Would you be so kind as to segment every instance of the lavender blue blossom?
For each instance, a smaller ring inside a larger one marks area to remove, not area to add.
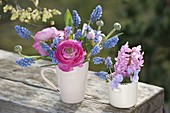
[[[52,63],[54,64],[58,64],[59,63],[57,59],[56,59],[54,55],[55,53],[55,51],[51,50],[48,52],[48,56],[52,59]]]
[[[101,72],[96,72],[95,75],[97,75],[100,79],[107,80],[108,73],[103,71],[99,71]]]
[[[76,27],[78,27],[81,21],[81,19],[79,15],[76,10],[73,10],[72,15],[73,25]]]
[[[113,63],[111,59],[112,58],[108,56],[105,60],[105,64],[107,69],[109,69],[113,67]]]
[[[90,32],[92,30],[91,26],[87,25],[86,28],[87,32]]]
[[[118,88],[118,84],[122,82],[123,80],[123,76],[119,74],[115,76],[114,75],[111,81],[110,82],[110,86],[112,89],[117,88]]]
[[[105,60],[105,58],[98,57],[94,57],[93,59],[93,63],[96,64],[100,64],[104,62]]]
[[[132,68],[127,68],[127,71],[128,75],[132,75],[133,73],[133,72]]]
[[[43,50],[47,52],[51,49],[50,48],[45,42],[39,42]]]
[[[53,65],[54,64],[58,64],[59,63],[57,59],[53,57],[52,60]]]
[[[32,65],[30,64],[33,64],[35,60],[34,58],[23,58],[19,60],[16,60],[16,64],[20,65],[22,67],[27,67]]]
[[[135,74],[130,76],[130,80],[133,82],[138,82],[139,78],[138,74],[140,71],[141,70],[137,70],[133,73]]]
[[[82,30],[82,34],[85,35],[87,33],[85,32],[90,32],[92,29],[90,26],[85,23],[84,22]]]
[[[71,26],[66,26],[64,29],[66,33],[67,36],[69,36],[73,33],[72,28]]]
[[[15,30],[20,37],[25,39],[29,39],[29,36],[33,35],[32,34],[29,30],[25,28],[18,25],[16,25],[15,28]]]
[[[102,40],[101,31],[98,31],[94,30],[95,34],[94,42],[97,43],[101,42]]]
[[[61,41],[60,37],[56,36],[53,40],[53,43],[51,45],[52,48],[56,47],[60,42]]]
[[[78,29],[76,33],[75,34],[74,39],[77,40],[79,38],[77,37],[82,37],[82,33],[81,29]]]
[[[91,51],[91,56],[95,55],[99,53],[101,49],[97,44],[96,47],[95,45]]]
[[[117,45],[117,43],[119,40],[118,36],[117,36],[110,38],[103,43],[103,48],[108,49],[113,47]]]
[[[90,21],[93,23],[100,19],[100,18],[102,15],[102,8],[99,4],[93,11],[90,16]]]
[[[52,58],[50,59],[54,58],[54,53],[56,53],[52,50],[51,49],[48,53],[49,58]]]

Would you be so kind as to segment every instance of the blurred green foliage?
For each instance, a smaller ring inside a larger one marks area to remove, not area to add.
[[[105,24],[101,31],[107,34],[112,28],[114,23],[117,22],[121,23],[122,27],[121,31],[125,34],[120,36],[120,41],[116,47],[107,51],[102,51],[99,55],[104,57],[110,55],[113,60],[117,53],[120,48],[127,40],[130,44],[130,46],[142,45],[142,48],[145,53],[144,57],[145,61],[144,66],[140,74],[140,81],[164,87],[165,89],[165,101],[168,102],[170,98],[170,88],[169,90],[170,82],[170,30],[170,0],[109,0],[61,0],[41,0],[40,5],[43,7],[51,8],[55,8],[61,11],[62,15],[51,19],[55,21],[55,27],[58,29],[64,29],[64,13],[67,8],[71,10],[76,9],[81,17],[82,22],[86,22],[89,18],[90,14],[95,6],[99,4],[103,7],[103,14],[102,19]],[[36,54],[37,52],[31,48],[32,41],[29,42],[19,38],[15,33],[14,28],[13,30],[15,24],[23,25],[35,33],[43,28],[43,27],[50,26],[42,22],[41,24],[37,23],[38,27],[33,26],[35,25],[22,24],[18,21],[12,22],[9,20],[10,14],[8,13],[2,15],[2,11],[0,11],[2,18],[0,24],[0,48],[3,49],[13,51],[13,47],[17,44],[23,45],[25,53],[30,54]],[[99,71],[105,69],[103,65],[98,66],[90,65],[90,69],[95,71]]]

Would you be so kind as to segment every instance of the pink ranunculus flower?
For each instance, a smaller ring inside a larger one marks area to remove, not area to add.
[[[44,41],[45,42],[47,40],[55,38],[57,36],[58,36],[62,39],[64,39],[65,35],[64,31],[59,31],[54,27],[49,27],[51,28],[46,28],[41,31],[37,32],[34,37],[35,42],[33,42],[35,43],[31,46],[35,49],[43,56],[47,55],[47,52],[43,50],[40,44],[39,43],[40,41]]]
[[[79,66],[83,66],[81,65],[83,64],[86,53],[85,50],[84,52],[81,44],[82,43],[75,40],[66,40],[57,45],[56,49],[55,54],[56,59],[59,61],[58,67],[63,71],[67,72],[73,70],[73,67]]]

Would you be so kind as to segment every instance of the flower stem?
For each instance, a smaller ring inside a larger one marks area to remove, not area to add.
[[[111,68],[109,69],[110,75],[112,73]]]
[[[101,26],[98,26],[98,31],[102,30],[101,29]]]
[[[32,35],[29,36],[34,39],[34,36]]]
[[[48,65],[44,65],[40,67],[44,67],[56,65],[57,64],[50,64]]]
[[[91,22],[90,20],[89,23],[86,25],[90,26]]]
[[[90,57],[91,52],[87,53],[86,61],[87,60],[88,61]]]
[[[118,34],[116,35],[119,36],[123,34],[123,32],[122,32]]]
[[[18,52],[19,55],[25,58],[34,58],[38,59],[42,57],[43,56],[30,56],[24,55],[20,52]]]
[[[112,30],[105,38],[106,41],[116,30],[115,28],[113,29]]]

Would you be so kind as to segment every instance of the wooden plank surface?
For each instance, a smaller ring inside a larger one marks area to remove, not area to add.
[[[60,97],[58,93],[52,89],[49,85],[44,82],[40,75],[40,65],[44,63],[49,63],[46,61],[41,61],[35,64],[31,67],[26,68],[22,68],[16,65],[15,62],[16,59],[19,59],[19,56],[13,53],[1,50],[0,51],[0,113],[75,113],[73,112],[80,113],[153,113],[159,110],[159,112],[163,110],[164,96],[164,92],[163,88],[148,84],[142,83],[140,81],[138,88],[138,100],[136,106],[128,109],[119,109],[114,107],[109,104],[108,95],[108,84],[104,81],[101,80],[94,76],[94,72],[89,71],[86,89],[85,99],[83,102],[76,104],[67,104],[60,101]],[[55,78],[54,73],[48,72],[47,73],[50,80],[57,84],[57,78]]]

